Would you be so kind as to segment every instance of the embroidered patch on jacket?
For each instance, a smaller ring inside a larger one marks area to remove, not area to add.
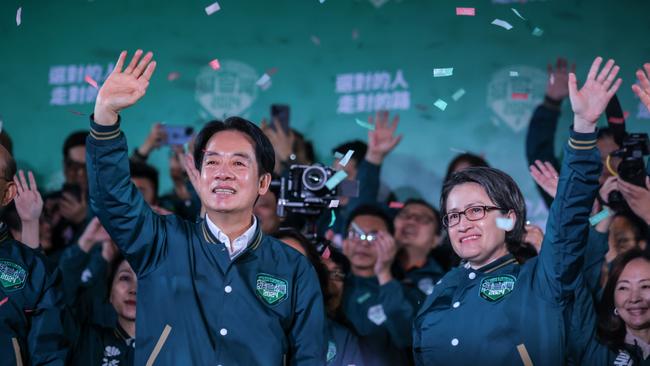
[[[509,275],[498,275],[482,278],[480,285],[480,296],[485,299],[491,302],[496,302],[513,291],[516,280],[516,277]]]
[[[387,320],[383,307],[381,304],[370,307],[368,310],[368,319],[378,326],[380,325]]]
[[[327,360],[328,363],[332,361],[336,355],[337,351],[335,343],[332,341],[328,341]]]
[[[9,292],[18,290],[22,289],[25,285],[27,274],[26,270],[21,266],[14,262],[2,259],[4,260],[0,260],[0,284],[5,291]]]
[[[258,274],[256,281],[256,294],[269,305],[274,305],[286,299],[288,294],[288,285],[287,281],[267,274]]]

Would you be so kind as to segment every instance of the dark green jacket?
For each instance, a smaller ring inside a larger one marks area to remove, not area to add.
[[[396,279],[380,286],[376,277],[365,278],[352,275],[349,275],[345,283],[343,302],[344,313],[358,335],[364,363],[372,366],[391,365],[406,365],[410,351],[411,339],[410,329],[415,311],[406,294],[406,290]]]
[[[598,180],[601,170],[600,157],[596,148],[596,134],[579,134],[572,131],[572,138],[566,148],[557,195],[551,207],[544,240],[540,254],[520,265],[510,254],[479,269],[473,269],[468,266],[457,267],[445,275],[421,308],[414,322],[413,345],[416,365],[522,365],[528,356],[534,365],[564,365],[566,358],[567,324],[566,310],[572,303],[583,265],[589,215],[598,189]]]
[[[137,337],[135,365],[144,365],[149,361],[156,365],[280,365],[285,360],[292,365],[325,365],[326,346],[325,331],[325,313],[321,291],[314,269],[305,257],[295,250],[273,238],[264,236],[258,228],[253,241],[242,254],[231,260],[225,246],[213,237],[205,221],[190,222],[173,215],[159,216],[150,209],[130,180],[126,140],[118,126],[105,127],[93,124],[87,143],[87,159],[91,207],[129,262],[138,277],[136,333]]]
[[[351,365],[358,366],[364,366],[357,336],[344,326],[328,318],[327,321],[328,346],[327,353],[327,366],[347,366]]]
[[[60,282],[59,272],[40,252],[10,238],[5,224],[0,222],[0,365],[64,365],[67,354],[67,344],[63,335],[63,304],[61,294],[57,288]]]

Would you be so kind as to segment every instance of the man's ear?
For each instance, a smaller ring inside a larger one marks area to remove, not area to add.
[[[263,195],[267,193],[268,189],[269,189],[272,178],[271,174],[268,173],[264,173],[260,178],[258,192],[259,195]]]
[[[8,205],[15,197],[17,193],[17,188],[15,183],[12,179],[12,181],[8,181],[7,184],[4,194],[2,198],[1,204],[3,207]]]

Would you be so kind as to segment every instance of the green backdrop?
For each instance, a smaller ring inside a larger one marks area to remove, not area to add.
[[[650,58],[650,4],[647,0],[517,1],[379,0],[279,0],[222,0],[221,10],[208,17],[203,9],[213,1],[94,0],[28,1],[4,0],[0,5],[0,116],[15,145],[14,151],[21,168],[35,169],[42,185],[54,188],[61,182],[61,145],[68,132],[88,127],[87,115],[92,112],[92,88],[82,80],[86,73],[101,81],[121,49],[143,48],[154,51],[159,65],[146,96],[137,106],[123,113],[123,126],[132,148],[143,141],[153,121],[197,126],[210,118],[239,114],[258,122],[268,115],[271,103],[282,102],[292,105],[291,125],[313,140],[320,158],[329,163],[331,148],[342,141],[364,137],[367,132],[355,124],[355,118],[365,119],[374,108],[386,107],[401,115],[400,131],[405,138],[387,160],[381,174],[384,183],[404,197],[415,193],[437,203],[442,177],[450,159],[460,150],[483,154],[491,164],[513,175],[527,195],[531,217],[540,222],[546,213],[528,173],[524,153],[524,137],[530,113],[543,97],[547,64],[562,54],[577,63],[578,76],[583,76],[595,55],[617,58],[625,84],[619,94],[624,109],[630,112],[629,130],[648,132],[649,116],[640,112],[639,103],[630,90],[636,68]],[[161,169],[162,191],[170,188],[166,165],[168,148],[153,153],[152,162]],[[568,135],[571,107],[565,101],[556,150]],[[455,16],[455,6],[476,7],[475,17]],[[453,77],[432,78],[432,69],[454,67]],[[263,73],[271,72],[271,86],[260,87],[254,84]],[[489,24],[496,18],[509,22],[515,28],[508,30]],[[208,62],[216,57],[222,63],[219,71],[210,70]],[[438,97],[449,104],[444,112],[433,106]],[[467,94],[455,102],[450,95],[462,88]],[[21,26],[16,25],[16,10],[22,8]],[[514,6],[528,21],[521,20],[510,10]],[[540,37],[530,34],[535,26],[544,30]],[[169,73],[177,73],[178,79],[168,81]],[[509,71],[517,71],[520,77],[511,77]]]

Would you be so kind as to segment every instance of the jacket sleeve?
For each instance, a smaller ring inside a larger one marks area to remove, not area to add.
[[[385,312],[386,318],[385,325],[390,335],[392,343],[400,348],[404,348],[411,347],[412,341],[411,327],[415,314],[414,309],[407,297],[401,284],[397,280],[392,280],[379,287],[379,299]]]
[[[289,365],[295,366],[312,365],[325,365],[327,348],[325,311],[322,294],[316,272],[305,260],[298,264],[301,268],[297,276],[295,292],[296,302],[294,321],[289,335],[290,347],[290,358]]]
[[[568,144],[565,148],[565,154],[559,180],[557,194],[551,206],[545,236],[536,267],[536,274],[534,284],[538,293],[544,298],[554,303],[559,302],[563,303],[572,296],[578,285],[578,278],[584,267],[584,259],[587,233],[589,226],[588,220],[598,188],[598,178],[602,169],[600,158],[596,145],[596,133],[583,134],[572,131]]]
[[[112,126],[104,126],[91,122],[90,134],[87,138],[86,150],[87,170],[89,185],[90,204],[93,211],[116,244],[125,255],[135,272],[140,276],[156,268],[166,257],[166,233],[164,224],[167,217],[156,215],[145,202],[137,188],[131,183],[130,176],[127,144],[125,137],[119,128],[119,122]]]
[[[544,104],[538,106],[534,112],[530,122],[526,137],[526,155],[529,166],[534,164],[535,160],[547,161],[551,163],[556,169],[559,168],[559,163],[554,150],[554,145],[555,134],[560,115],[559,103],[553,101],[546,97]],[[550,206],[553,198],[548,195],[541,187],[537,186],[538,190],[542,196],[547,205]]]
[[[64,309],[62,294],[59,289],[60,283],[60,275],[56,267],[51,270],[45,268],[44,271],[42,293],[34,309],[31,309],[31,325],[28,336],[28,350],[31,355],[31,365],[46,365],[50,366],[57,365],[65,366],[65,362],[68,352],[68,345],[63,333],[64,317],[63,319]],[[46,263],[43,267],[48,267]]]
[[[587,244],[584,263],[583,275],[585,279],[586,286],[594,297],[594,299],[600,298],[601,288],[600,284],[602,269],[605,260],[605,256],[609,249],[608,237],[608,233],[601,233],[590,227],[587,239]]]

